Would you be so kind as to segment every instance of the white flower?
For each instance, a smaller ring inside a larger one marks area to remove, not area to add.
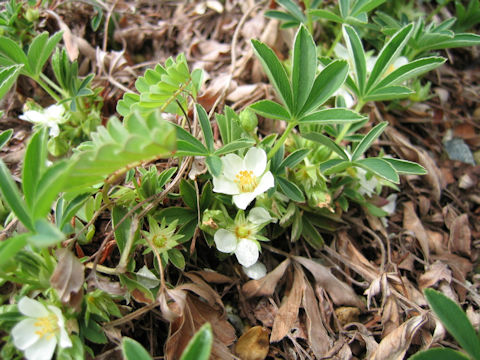
[[[257,280],[265,276],[266,274],[266,268],[264,264],[258,261],[256,263],[248,267],[243,266],[243,270],[247,276],[251,278],[252,279]]]
[[[257,232],[268,222],[273,220],[265,209],[257,207],[251,210],[247,220],[239,221],[229,230],[225,229],[220,229],[215,232],[214,237],[214,241],[218,250],[224,253],[235,253],[237,259],[240,264],[247,268],[255,264],[259,257],[259,245],[256,239]]]
[[[72,343],[65,329],[64,319],[60,309],[51,305],[46,306],[39,302],[24,296],[18,303],[18,310],[27,317],[14,326],[11,332],[14,345],[19,349],[23,351],[27,360],[50,360],[54,353],[57,343],[62,348],[72,347]]]
[[[43,110],[44,111],[29,110],[19,117],[20,119],[31,122],[38,125],[46,127],[50,129],[49,134],[50,136],[55,137],[59,135],[60,130],[58,124],[62,123],[66,120],[63,116],[65,112],[65,108],[61,105],[54,104]]]
[[[357,168],[357,178],[361,187],[358,190],[359,194],[366,195],[370,197],[375,193],[375,190],[379,182],[378,181],[377,179],[373,174],[369,180],[366,176],[367,172],[367,171],[361,168]]]
[[[230,195],[233,195],[233,201],[237,207],[243,210],[258,196],[274,186],[274,177],[270,171],[265,172],[267,164],[267,156],[264,150],[257,148],[251,148],[247,153],[244,159],[234,154],[228,154],[222,158],[223,169],[221,175],[217,177],[213,176],[213,191]]]

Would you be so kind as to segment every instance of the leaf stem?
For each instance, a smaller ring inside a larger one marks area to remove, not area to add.
[[[35,77],[37,78],[33,78],[52,98],[58,102],[62,101],[61,100],[59,96],[48,86],[46,82],[45,82],[39,77]]]
[[[62,88],[61,88],[51,80],[43,73],[40,73],[40,77],[51,87],[57,92],[61,94],[62,96],[66,97],[68,96]]]
[[[343,34],[341,29],[339,30],[337,34],[335,39],[334,40],[334,41],[329,49],[326,54],[326,57],[330,57],[334,51],[334,50],[336,46],[339,42],[341,39]]]
[[[270,160],[280,148],[283,144],[292,130],[297,124],[297,121],[291,121],[290,123],[289,121],[287,128],[271,150],[270,150],[268,154],[267,159]]]
[[[346,123],[348,124],[344,125],[340,133],[336,139],[334,143],[339,144],[343,139],[346,135],[350,129],[352,123]],[[359,99],[357,104],[355,107],[354,111],[356,112],[360,112],[360,111],[366,103]]]

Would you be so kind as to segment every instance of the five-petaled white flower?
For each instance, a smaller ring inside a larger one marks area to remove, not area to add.
[[[50,129],[49,134],[51,137],[55,137],[59,135],[60,130],[58,124],[65,122],[66,119],[64,117],[65,110],[64,106],[55,104],[50,106],[42,111],[30,110],[27,111],[22,115],[19,118],[23,120],[28,121],[37,125],[46,127]]]
[[[214,241],[218,250],[224,253],[235,253],[238,262],[246,268],[248,268],[257,263],[259,256],[259,244],[257,240],[260,237],[257,233],[264,225],[273,220],[265,209],[258,207],[251,210],[246,220],[245,220],[244,216],[242,220],[236,221],[234,225],[228,229],[220,229],[215,232],[214,237]]]
[[[274,177],[270,171],[265,172],[267,164],[267,156],[264,150],[257,148],[251,148],[247,153],[243,159],[235,154],[228,154],[222,158],[223,169],[221,175],[217,177],[213,176],[213,191],[230,195],[233,195],[233,201],[238,208],[244,209],[258,196],[274,186]]]
[[[13,338],[13,342],[16,347],[24,352],[26,359],[31,360],[50,360],[54,353],[57,343],[62,348],[72,347],[72,343],[65,329],[64,319],[60,309],[52,305],[46,306],[39,302],[24,296],[18,303],[18,310],[27,317],[14,326],[11,332]]]

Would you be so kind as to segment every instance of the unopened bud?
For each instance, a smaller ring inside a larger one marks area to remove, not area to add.
[[[251,109],[247,108],[241,112],[239,116],[240,118],[240,123],[242,127],[245,131],[250,132],[254,131],[258,124],[258,120],[256,114]]]

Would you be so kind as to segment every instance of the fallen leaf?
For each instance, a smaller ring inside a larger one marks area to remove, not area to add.
[[[383,326],[382,337],[386,337],[398,327],[400,323],[400,309],[398,305],[397,301],[395,297],[389,294],[386,298],[382,311],[382,324]]]
[[[426,318],[420,315],[411,318],[405,322],[399,327],[382,339],[374,353],[368,358],[371,360],[403,360],[404,356],[410,345],[412,339],[415,334],[425,322]]]
[[[285,301],[283,301],[278,311],[273,324],[270,341],[271,343],[280,341],[286,336],[293,327],[297,319],[300,306],[305,285],[304,275],[302,270],[298,266],[294,266],[294,278],[289,293],[286,297]]]
[[[247,298],[258,296],[271,296],[275,290],[277,283],[282,279],[286,269],[290,264],[290,260],[288,258],[281,263],[272,271],[262,278],[258,280],[251,280],[246,283],[242,286],[242,291]]]
[[[359,320],[360,310],[359,308],[355,307],[339,307],[335,309],[335,316],[336,314],[338,320],[342,326],[344,326],[353,322],[357,322]]]
[[[442,262],[437,260],[430,267],[427,272],[421,275],[418,282],[420,289],[424,289],[432,286],[443,280],[450,283],[452,279],[452,273],[446,264]]]
[[[309,282],[306,280],[302,303],[306,314],[306,323],[308,339],[308,342],[312,351],[317,358],[321,358],[325,356],[332,344],[323,323],[318,302],[315,296],[315,294]]]
[[[449,247],[450,247],[452,252],[454,252],[465,255],[469,257],[471,256],[471,234],[470,227],[467,214],[462,214],[455,219],[452,223],[450,227]]]
[[[314,277],[318,285],[324,288],[336,305],[349,305],[358,307],[363,309],[365,306],[350,286],[336,278],[330,271],[330,269],[312,260],[302,257],[295,256],[294,259],[299,263],[310,271]]]
[[[84,266],[73,253],[69,250],[62,248],[57,250],[58,263],[50,279],[50,282],[52,286],[57,292],[62,303],[71,307],[78,311],[79,311],[83,295],[84,271]]]
[[[429,246],[428,236],[426,231],[417,215],[415,211],[413,202],[409,201],[404,204],[404,211],[403,226],[414,234],[419,243],[426,260],[428,261],[429,257]]]
[[[266,358],[268,354],[270,345],[269,342],[269,333],[267,329],[261,326],[255,326],[246,331],[238,340],[235,346],[235,354],[239,356],[243,360],[262,360]]]

